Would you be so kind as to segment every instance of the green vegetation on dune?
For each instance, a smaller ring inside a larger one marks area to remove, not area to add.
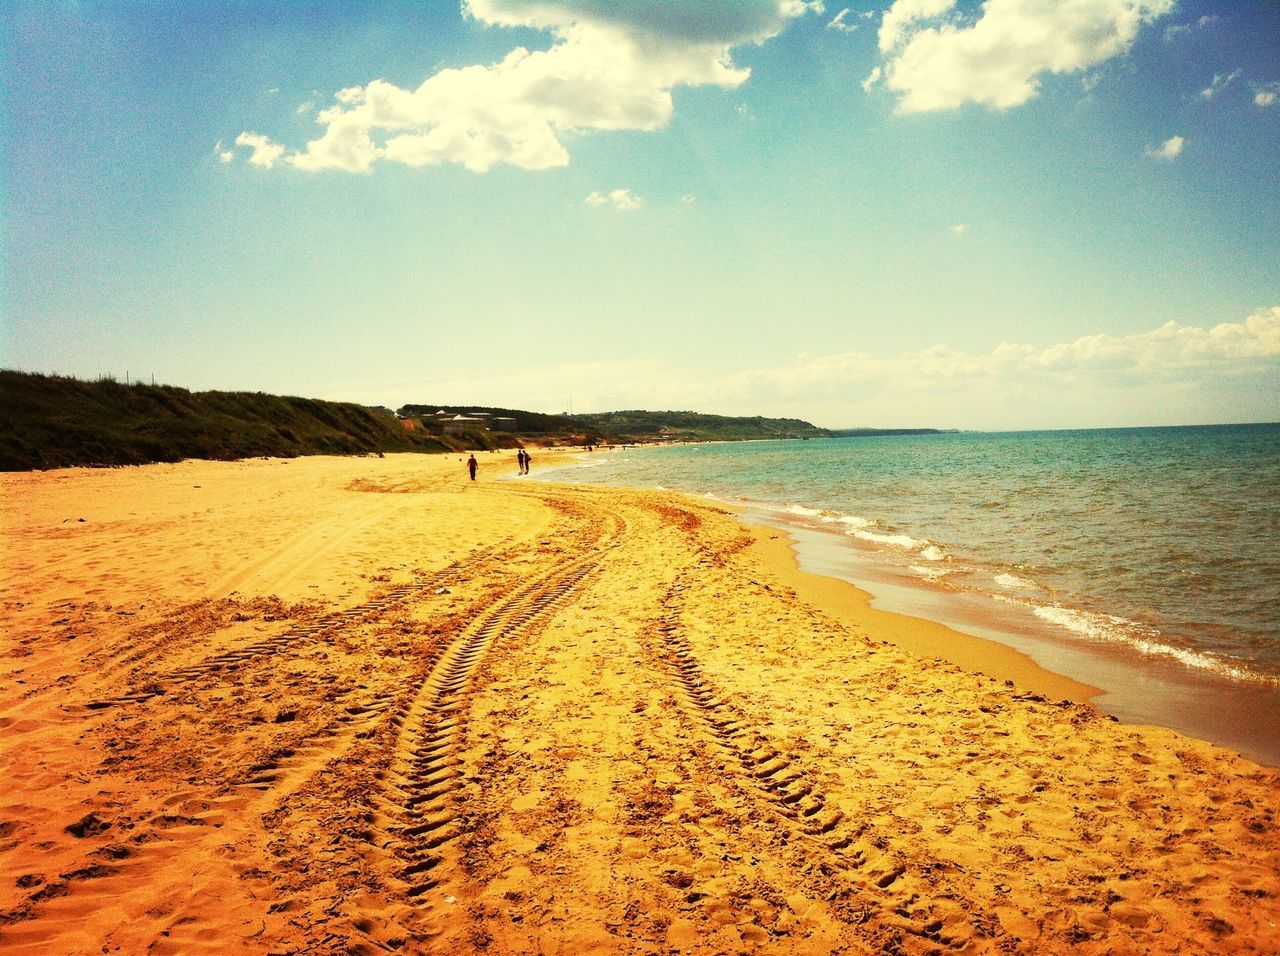
[[[119,383],[111,380],[89,381],[0,370],[0,470],[22,470],[79,465],[122,465],[196,458],[228,460],[256,456],[291,457],[313,454],[353,454],[402,451],[430,452],[511,445],[511,436],[469,433],[446,438],[409,430],[390,412],[353,404],[243,392],[193,392],[177,387]]]
[[[794,419],[776,419],[760,417],[732,417],[704,414],[691,411],[667,411],[661,412],[631,410],[603,413],[574,415],[574,420],[628,440],[672,440],[699,441],[808,438],[828,436],[828,432],[805,421]]]
[[[434,414],[440,410],[466,414],[485,413],[495,417],[508,417],[516,420],[521,433],[529,435],[575,437],[589,443],[599,442],[602,437],[600,430],[585,426],[581,416],[555,415],[516,409],[471,405],[462,406],[442,405],[408,404],[398,410],[399,414],[406,417],[423,419],[429,422]]]
[[[513,409],[491,407],[412,404],[399,409],[400,415],[424,418],[429,427],[435,413],[441,410],[471,414],[481,412],[497,417],[508,417],[517,420],[521,434],[572,439],[576,442],[593,444],[668,441],[731,441],[742,440],[826,437],[831,433],[802,420],[755,417],[730,417],[686,411],[648,411],[640,410],[552,415]]]
[[[659,441],[724,441],[931,433],[930,429],[892,430],[858,429],[833,432],[801,420],[719,416],[686,411],[630,411],[554,416],[522,410],[475,406],[405,405],[396,414],[385,408],[249,392],[193,392],[179,387],[120,383],[110,379],[85,382],[74,378],[0,370],[0,470],[10,471],[83,465],[112,466],[197,458],[228,460],[257,456],[290,457],[315,454],[361,454],[408,451],[431,452],[509,448],[525,442],[544,445],[633,443]],[[478,413],[515,420],[515,432],[505,432],[451,420],[455,415],[474,416]],[[450,415],[436,417],[442,408]]]

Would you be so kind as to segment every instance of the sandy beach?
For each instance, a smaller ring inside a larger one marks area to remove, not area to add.
[[[474,483],[457,455],[206,462],[1,475],[4,639],[0,676],[0,948],[9,953],[373,952],[470,953],[1164,953],[1280,951],[1280,772],[1166,729],[1118,724],[1089,705],[1090,688],[1042,670],[1027,659],[925,622],[873,610],[853,586],[797,571],[788,539],[708,503],[670,494],[517,480],[514,455],[484,455]]]

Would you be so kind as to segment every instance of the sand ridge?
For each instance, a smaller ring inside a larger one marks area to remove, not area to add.
[[[1143,952],[1280,950],[1280,843],[1274,823],[1280,774],[1161,728],[1123,727],[1083,705],[907,653],[834,607],[799,598],[775,542],[715,506],[668,494],[515,481],[515,459],[481,455],[480,481],[469,483],[457,457],[403,456],[211,463],[3,476],[5,652],[0,671],[5,793],[0,800],[0,943],[13,952],[605,952]]]

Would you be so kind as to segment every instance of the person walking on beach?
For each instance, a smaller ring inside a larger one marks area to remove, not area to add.
[[[518,451],[517,457],[518,465],[518,474],[525,474],[525,450],[521,447]]]
[[[478,464],[473,454],[468,458],[467,465],[470,477],[470,480],[474,481],[476,479],[476,475]]]
[[[523,474],[528,475],[529,473],[529,466],[531,461],[531,457],[527,451],[525,451],[523,457]]]

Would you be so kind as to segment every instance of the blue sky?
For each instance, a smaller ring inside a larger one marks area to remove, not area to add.
[[[824,426],[1067,427],[1280,420],[1280,3],[1156,0],[900,0],[872,5],[771,0],[484,0],[428,2],[9,2],[0,7],[5,88],[0,129],[4,157],[0,365],[36,372],[140,378],[198,389],[252,390],[381,404],[450,403],[584,411],[645,407],[802,417]]]

